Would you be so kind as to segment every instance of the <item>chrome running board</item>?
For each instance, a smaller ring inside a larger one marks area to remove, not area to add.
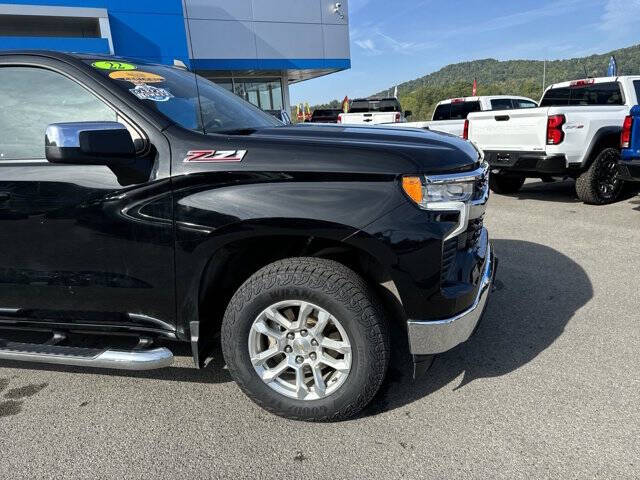
[[[150,349],[124,350],[85,348],[69,346],[60,346],[53,344],[38,344],[14,342],[0,339],[0,360],[7,360],[87,367],[102,368],[137,371],[163,368],[171,365],[173,361],[173,354],[169,349],[162,347]]]

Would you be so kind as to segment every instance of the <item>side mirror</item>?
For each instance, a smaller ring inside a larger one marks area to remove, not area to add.
[[[407,118],[411,116],[412,116],[412,111],[410,110],[406,110],[404,113],[405,118]]]
[[[135,158],[135,147],[130,133],[122,124],[115,122],[75,122],[73,123],[58,123],[49,125],[46,130],[45,139],[45,150],[47,161],[54,163],[89,165],[113,165]]]

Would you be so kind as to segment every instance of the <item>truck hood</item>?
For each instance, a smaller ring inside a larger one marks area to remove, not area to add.
[[[302,124],[298,125],[260,129],[229,137],[238,148],[247,150],[246,163],[266,161],[270,158],[282,166],[283,162],[291,163],[304,170],[345,171],[380,173],[436,173],[471,170],[477,166],[479,159],[479,152],[471,143],[452,135],[411,128],[377,126],[327,125]]]

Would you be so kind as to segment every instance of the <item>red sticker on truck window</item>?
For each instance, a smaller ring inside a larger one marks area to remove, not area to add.
[[[245,156],[247,152],[246,150],[227,150],[223,151],[209,150],[193,150],[187,152],[187,156],[184,158],[184,162],[240,162]]]

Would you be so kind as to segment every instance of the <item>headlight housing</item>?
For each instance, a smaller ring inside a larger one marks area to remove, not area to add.
[[[422,208],[429,210],[433,208],[433,204],[455,202],[468,202],[472,200],[480,193],[478,190],[480,176],[466,176],[457,179],[455,175],[449,176],[404,176],[402,179],[402,185],[403,189],[408,196]]]
[[[485,204],[489,196],[488,179],[489,171],[487,163],[483,162],[481,167],[471,172],[440,175],[417,176],[413,175],[402,177],[402,187],[407,196],[417,204],[421,209],[432,211],[446,211],[459,212],[459,226],[448,235],[447,239],[452,237],[463,231],[466,227],[470,206],[477,204]]]

